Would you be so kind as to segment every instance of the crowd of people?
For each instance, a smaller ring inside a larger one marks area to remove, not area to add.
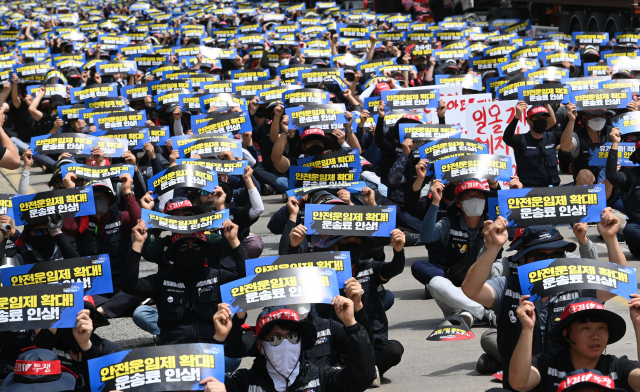
[[[640,257],[640,128],[629,131],[611,118],[640,110],[636,72],[607,61],[610,54],[631,61],[639,54],[640,35],[621,43],[609,35],[590,45],[561,32],[537,34],[528,20],[483,21],[472,13],[433,21],[407,14],[380,14],[368,9],[346,9],[343,4],[191,0],[138,2],[7,2],[0,4],[0,80],[4,83],[0,96],[0,168],[22,170],[17,193],[29,196],[31,170],[47,172],[51,192],[92,189],[94,208],[90,214],[47,213],[32,215],[20,229],[12,213],[0,216],[3,268],[109,254],[113,292],[86,296],[75,327],[0,331],[0,376],[3,390],[11,392],[47,386],[47,391],[91,391],[88,361],[124,350],[116,343],[100,337],[98,329],[118,317],[132,317],[136,326],[152,334],[156,346],[204,343],[224,345],[225,379],[203,378],[199,385],[207,391],[360,391],[377,386],[388,369],[402,365],[404,348],[389,328],[387,313],[396,300],[384,284],[405,271],[405,246],[426,250],[410,266],[412,276],[425,287],[425,299],[433,299],[449,324],[459,319],[464,327],[490,326],[479,340],[483,351],[475,368],[480,375],[502,372],[502,391],[640,390],[640,368],[636,360],[605,353],[606,347],[625,336],[625,319],[602,305],[617,295],[607,290],[571,288],[534,301],[519,279],[517,268],[548,259],[598,259],[598,250],[587,234],[587,222],[569,222],[578,244],[566,240],[555,225],[533,225],[515,230],[508,214],[496,215],[489,203],[499,191],[602,184],[607,201],[595,222],[612,264],[628,266],[619,242],[624,242],[633,256]],[[263,308],[255,321],[223,300],[220,286],[248,277],[246,261],[263,256],[264,242],[250,230],[261,217],[279,238],[278,255],[295,255],[318,252],[349,252],[352,271],[331,303],[291,303]],[[484,146],[486,152],[503,151],[514,160],[507,179],[472,170],[476,175],[450,181],[434,169],[434,161],[478,153],[462,149],[434,157],[423,152],[425,146],[450,138],[474,143],[474,124],[448,115],[447,98],[481,94],[491,95],[489,101],[509,101],[512,113],[496,145]],[[385,235],[313,234],[304,210],[320,204],[332,206],[395,206],[395,227]],[[504,86],[567,86],[570,80],[581,80],[593,90],[603,81],[620,81],[618,90],[635,97],[615,107],[594,103],[595,110],[566,98],[534,103]],[[149,225],[149,213],[178,218],[228,213],[218,227],[187,232]],[[120,154],[101,143],[59,148],[39,141],[61,137],[107,137],[118,132],[135,134]],[[211,189],[199,182],[175,181],[160,185],[155,180],[181,165],[206,167],[215,177]],[[68,167],[130,165],[133,171],[94,180]],[[425,124],[454,128],[463,133],[433,136],[407,130]],[[640,326],[640,296],[631,293],[628,312],[638,341]],[[282,194],[282,206],[266,218],[263,197]],[[104,114],[136,118],[107,129],[101,121]],[[605,164],[592,159],[594,145],[608,147]],[[141,260],[157,264],[157,272],[140,277]],[[242,358],[254,357],[252,367],[239,369]],[[561,183],[560,172],[573,175],[572,183]],[[394,94],[406,94],[402,101],[388,99]],[[512,73],[499,66],[517,63]],[[545,54],[563,53],[548,62]]]

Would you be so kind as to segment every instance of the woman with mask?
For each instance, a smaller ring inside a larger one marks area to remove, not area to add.
[[[436,178],[431,186],[432,202],[422,224],[421,237],[427,248],[429,255],[429,261],[417,260],[411,267],[412,274],[420,282],[428,286],[429,291],[442,311],[445,317],[458,313],[471,328],[475,320],[493,320],[492,312],[485,311],[484,307],[466,296],[460,288],[469,268],[473,265],[484,243],[484,236],[482,232],[482,224],[486,218],[487,208],[487,199],[491,192],[485,190],[481,181],[477,179],[467,179],[455,187],[455,198],[447,208],[449,215],[436,222],[436,217],[445,186]]]
[[[518,176],[524,187],[539,187],[558,186],[560,182],[558,167],[557,146],[560,142],[562,132],[546,131],[556,125],[554,113],[549,105],[536,105],[527,110],[527,102],[519,101],[515,108],[515,116],[505,130],[503,138],[504,142],[513,149],[518,171]],[[526,120],[530,128],[528,133],[515,135],[515,131],[522,115],[526,110],[527,116]]]
[[[587,185],[604,182],[605,177],[604,168],[600,166],[593,166],[589,164],[591,143],[606,143],[611,141],[608,135],[611,130],[611,125],[607,125],[607,117],[608,111],[600,109],[596,110],[580,111],[581,116],[579,120],[575,104],[569,103],[566,110],[567,112],[568,122],[563,132],[560,144],[562,151],[571,152],[573,176],[576,185]]]

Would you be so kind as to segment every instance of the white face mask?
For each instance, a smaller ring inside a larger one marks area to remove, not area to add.
[[[284,66],[289,65],[290,59],[286,58],[284,58],[279,61],[279,62],[281,66]]]
[[[297,344],[293,344],[285,338],[281,344],[275,347],[267,342],[262,342],[263,353],[267,359],[267,366],[268,372],[274,382],[274,386],[277,391],[285,391],[288,385],[292,385],[299,373],[300,369],[299,362],[301,351],[301,341]],[[287,377],[289,381],[287,383]]]
[[[484,211],[485,203],[485,199],[476,198],[472,198],[472,199],[461,201],[462,208],[465,214],[469,217],[477,217],[481,216]]]
[[[588,120],[588,125],[591,129],[595,131],[599,131],[603,129],[605,125],[606,121],[606,119],[597,117],[590,120]]]

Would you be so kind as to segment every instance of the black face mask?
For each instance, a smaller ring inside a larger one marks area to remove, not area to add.
[[[353,263],[354,263],[359,260],[360,260],[360,256],[362,251],[362,245],[357,243],[347,243],[343,244],[339,244],[337,248],[341,251],[349,251],[352,262]]]
[[[37,251],[45,258],[51,257],[55,249],[56,243],[55,238],[47,233],[43,235],[36,237],[31,237],[30,240],[31,244],[34,248]]]
[[[178,270],[185,271],[192,271],[197,269],[203,267],[204,264],[205,254],[203,250],[197,250],[189,248],[183,251],[175,250],[173,254],[174,268]]]
[[[452,186],[445,186],[444,191],[443,189],[443,194],[442,198],[450,201],[454,199],[455,197],[455,186],[451,185]]]
[[[103,214],[107,212],[109,206],[109,202],[107,198],[101,197],[95,197],[94,200],[95,200],[95,204],[96,214]]]
[[[307,148],[306,149],[306,153],[310,156],[320,155],[324,153],[324,146],[322,145],[315,144]]]
[[[416,64],[415,66],[418,72],[421,72],[426,70],[427,66],[426,64]]]
[[[56,338],[55,347],[60,350],[66,352],[71,351],[75,354],[82,352],[82,351],[78,343],[73,334],[73,330],[70,328],[64,328],[57,331]]]
[[[546,131],[547,127],[547,120],[545,119],[540,119],[538,120],[533,120],[532,122],[533,124],[531,128],[533,131],[540,134]]]

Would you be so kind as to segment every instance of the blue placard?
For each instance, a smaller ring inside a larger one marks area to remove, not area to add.
[[[554,225],[587,222],[600,222],[602,212],[606,206],[606,197],[604,184],[594,185],[553,187],[528,188],[503,190],[498,191],[500,215],[507,219],[509,227],[521,228],[536,225]]]
[[[216,173],[202,167],[194,165],[182,164],[184,165],[171,166],[149,179],[148,178],[147,185],[148,191],[152,192],[155,197],[177,188],[183,188],[188,187],[213,192],[218,183],[218,178]]]
[[[597,90],[579,91],[575,92],[571,91],[569,97],[569,101],[575,104],[578,111],[586,110],[607,109],[626,109],[628,104],[633,100],[633,93],[628,89],[609,89],[605,90]]]
[[[488,210],[488,219],[494,221],[496,220],[499,215],[499,201],[497,197],[489,197],[487,198]]]
[[[297,159],[297,165],[302,166],[316,167],[335,168],[343,167],[356,168],[361,172],[362,168],[359,151],[358,149],[353,149],[351,150],[345,150],[327,153],[319,156],[312,156],[300,158]],[[305,165],[311,163],[313,160],[316,164]]]
[[[220,175],[244,175],[245,171],[245,167],[249,164],[247,160],[234,161],[228,160],[207,160],[185,159],[176,159],[176,163],[179,165],[184,164],[198,165],[208,169],[214,171]]]
[[[640,112],[632,111],[634,112],[627,112],[616,116],[611,119],[612,126],[620,129],[621,135],[623,135],[636,132],[640,132]]]
[[[83,178],[89,180],[95,180],[118,177],[124,174],[128,174],[133,178],[135,170],[134,166],[129,164],[117,164],[106,166],[97,166],[78,164],[66,164],[61,167],[61,175],[64,179],[67,173],[72,172],[79,178]]]
[[[389,237],[392,230],[396,229],[396,210],[397,206],[393,205],[375,206],[355,206],[331,204],[307,204],[305,208],[305,225],[307,228],[307,234],[334,235],[359,236],[384,237]]]
[[[609,32],[572,32],[572,38],[576,45],[605,45],[609,40]]]
[[[3,268],[1,276],[3,286],[24,286],[36,284],[57,284],[66,281],[81,283],[84,288],[84,295],[91,295],[108,294],[113,292],[112,277],[111,272],[110,259],[108,253],[99,255],[59,260],[54,263],[42,263],[21,265],[7,268]],[[47,272],[53,272],[51,275]]]
[[[360,192],[367,186],[366,182],[362,181],[357,181],[334,185],[317,185],[289,190],[285,191],[288,197],[294,196],[298,199],[305,195],[313,192],[317,190],[328,189],[344,189],[351,193],[356,193]]]
[[[93,136],[107,137],[114,138],[126,138],[128,141],[128,148],[131,150],[143,150],[145,144],[150,142],[149,131],[145,129],[138,130],[138,128],[144,128],[142,127],[134,127],[130,128],[129,127],[125,128],[121,128],[113,129],[106,131],[97,131],[91,134]],[[132,128],[136,130],[132,132],[126,132],[133,129]]]
[[[73,88],[70,89],[70,98],[72,104],[83,102],[88,98],[105,97],[109,97],[118,98],[118,92],[117,85],[113,83],[108,85],[112,88],[105,88],[106,86],[104,84],[95,86],[89,86]],[[83,97],[82,92],[85,92],[87,95]],[[77,93],[81,95],[77,95]]]
[[[147,119],[145,110],[141,110],[139,111],[132,111],[124,113],[120,113],[116,114],[112,113],[98,113],[93,116],[93,120],[94,124],[98,130],[107,130],[134,127],[145,127]],[[101,123],[100,119],[111,117],[108,122]]]
[[[605,166],[608,158],[608,156],[612,143],[608,142],[600,146],[596,147],[590,149],[589,166]],[[638,166],[629,160],[630,156],[635,152],[635,143],[619,143],[618,152],[618,161],[621,166]]]
[[[307,267],[311,267],[330,268],[335,270],[339,289],[345,288],[345,282],[352,277],[351,261],[350,252],[345,251],[332,252],[316,252],[292,255],[277,255],[245,260],[246,275],[256,275],[261,273],[274,271],[280,269]]]
[[[293,189],[297,188],[296,183],[301,180],[296,179],[301,176],[309,179],[307,180],[303,180],[303,186],[322,185],[320,184],[332,185],[349,182],[354,182],[359,181],[359,175],[360,171],[356,168],[338,168],[330,169],[309,167],[297,166],[290,166],[289,171],[289,189]],[[311,172],[322,173],[322,175],[315,176],[319,179],[314,179],[314,175],[302,176],[298,175],[298,173],[307,173]],[[327,177],[333,174],[334,181],[328,180]],[[305,181],[309,184],[304,185]],[[340,180],[339,178],[344,178],[344,180]],[[318,178],[322,177],[322,181]]]
[[[31,220],[53,215],[57,213],[65,217],[78,217],[96,214],[93,191],[93,187],[89,187],[62,189],[14,197],[12,201],[14,212],[14,221],[16,226],[22,226]]]
[[[176,233],[185,234],[214,229],[221,228],[224,221],[229,220],[229,209],[214,211],[198,215],[184,216],[174,216],[142,208],[141,211],[141,218],[146,224],[148,229],[162,229]]]
[[[448,158],[435,161],[434,166],[436,178],[441,179],[443,184],[474,178],[485,179],[492,179],[496,181],[510,182],[513,171],[511,158],[507,156],[502,156],[490,154],[473,154],[469,155]]]
[[[402,90],[390,90],[382,91],[381,97],[388,109],[395,110],[426,108],[437,108],[439,103],[440,95],[439,89],[412,91],[409,89],[404,89]]]
[[[588,289],[600,290],[614,294],[630,300],[632,294],[638,294],[636,273],[633,268],[599,260],[579,258],[565,258],[561,259],[550,259],[530,263],[518,267],[518,274],[522,295],[530,295],[529,301],[536,301],[563,292]]]
[[[462,74],[464,75],[435,75],[436,79],[436,84],[446,86],[460,86],[464,89],[469,89],[477,91],[482,91],[482,79],[480,75]]]
[[[198,146],[198,150],[203,149],[201,152],[196,152],[201,158],[205,158],[213,156],[220,156],[221,152],[230,150],[235,158],[243,158],[242,147],[242,141],[240,140],[225,138],[211,138],[210,140],[202,141],[203,139],[182,145],[179,148],[179,158],[188,158],[186,150],[198,144],[203,144]],[[214,143],[211,147],[204,145],[209,142]]]

